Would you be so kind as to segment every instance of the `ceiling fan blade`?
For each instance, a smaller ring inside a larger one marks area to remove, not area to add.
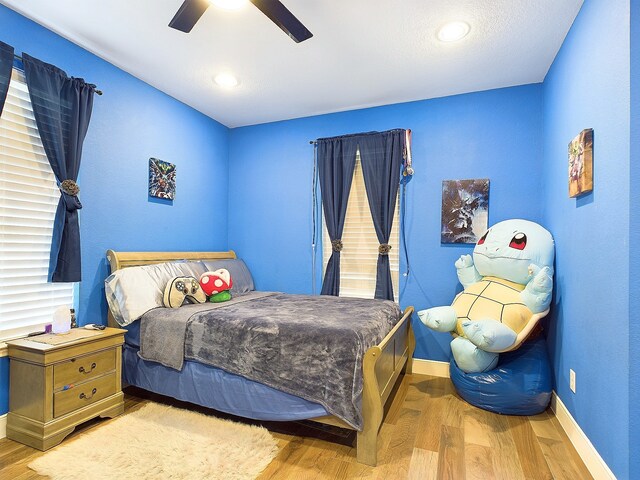
[[[279,0],[250,0],[253,4],[297,43],[299,43],[312,37],[313,35]]]
[[[186,33],[190,32],[195,24],[200,18],[209,6],[210,4],[208,0],[185,0],[178,11],[169,24],[169,27],[179,30]]]

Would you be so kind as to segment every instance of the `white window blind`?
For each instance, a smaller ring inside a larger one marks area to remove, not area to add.
[[[0,339],[14,338],[32,331],[41,330],[45,323],[51,323],[53,311],[61,305],[73,306],[73,283],[47,283],[49,256],[55,212],[60,194],[53,173],[46,157],[37,128],[23,72],[14,69],[6,102],[0,120]]]
[[[357,152],[354,176],[347,206],[345,225],[342,237],[343,247],[341,253],[340,296],[349,297],[374,298],[375,292],[379,241],[376,235],[368,203],[359,152]],[[389,256],[392,282],[395,300],[398,301],[399,267],[399,198],[396,205],[389,244],[392,247]],[[332,252],[331,243],[323,220],[323,275]]]

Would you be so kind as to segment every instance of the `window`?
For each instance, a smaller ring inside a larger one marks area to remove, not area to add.
[[[73,284],[47,282],[49,256],[55,212],[60,194],[38,133],[23,72],[14,69],[8,95],[0,121],[0,339],[12,338],[43,329],[44,323],[51,323],[54,310],[61,305],[73,306]]]
[[[359,152],[357,152],[353,181],[347,206],[345,225],[342,237],[343,243],[343,249],[341,253],[340,296],[349,297],[374,298],[375,292],[379,241],[376,235],[368,203]],[[389,243],[392,247],[389,255],[391,275],[395,299],[398,300],[399,270],[399,199],[397,200]],[[331,243],[326,228],[323,226],[323,274],[332,252]]]

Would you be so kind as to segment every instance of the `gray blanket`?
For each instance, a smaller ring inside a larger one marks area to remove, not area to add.
[[[358,430],[362,430],[362,358],[367,349],[380,342],[399,320],[401,313],[397,304],[387,301],[321,296],[312,296],[253,292],[226,303],[184,306],[179,309],[153,309],[141,318],[140,357],[180,370],[184,359],[195,360],[323,405],[327,411],[340,418]]]
[[[140,349],[138,354],[142,359],[156,362],[176,370],[182,370],[185,357],[185,338],[190,319],[196,315],[235,304],[276,294],[272,292],[259,292],[253,291],[242,295],[234,296],[230,301],[222,303],[186,304],[176,309],[160,307],[149,311],[140,318]]]

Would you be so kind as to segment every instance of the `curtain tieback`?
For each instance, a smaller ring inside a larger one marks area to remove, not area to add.
[[[62,181],[59,188],[60,188],[65,205],[67,211],[72,212],[81,209],[82,205],[79,200],[77,196],[80,190],[76,182],[70,179]]]
[[[336,239],[331,241],[332,246],[332,250],[335,252],[340,252],[343,248],[343,244],[341,239]]]
[[[378,251],[380,255],[388,255],[388,254],[392,247],[388,244],[380,244],[378,248]]]
[[[60,185],[60,190],[68,195],[73,196],[77,196],[77,195],[80,191],[79,187],[76,182],[70,179],[65,179]]]

